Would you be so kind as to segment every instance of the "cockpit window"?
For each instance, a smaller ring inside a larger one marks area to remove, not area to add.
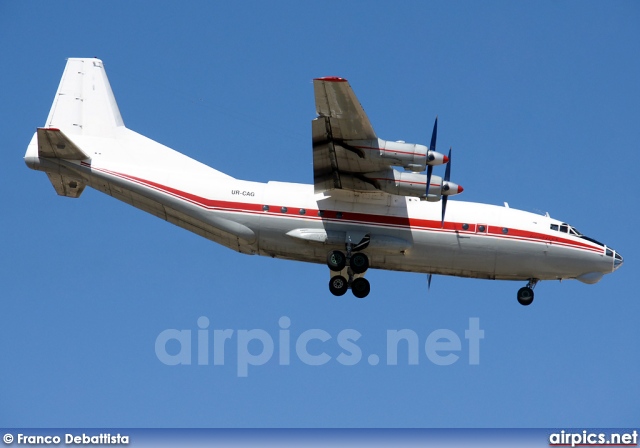
[[[605,245],[602,243],[592,238],[586,237],[588,236],[581,235],[581,238],[594,243],[600,246],[604,247]]]
[[[584,235],[579,231],[575,228],[571,226],[566,223],[559,224],[561,225],[555,224],[550,224],[550,229],[552,230],[570,234],[586,240],[594,243],[600,246],[604,247],[604,244],[594,239],[588,237]]]

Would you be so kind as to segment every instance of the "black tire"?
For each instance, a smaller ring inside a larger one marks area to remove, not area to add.
[[[534,298],[534,293],[532,289],[530,287],[526,286],[519,289],[517,295],[517,299],[520,304],[524,306],[528,306],[529,305],[533,302]]]
[[[358,298],[364,298],[369,294],[370,290],[370,284],[368,280],[363,277],[353,280],[351,287],[353,295]]]
[[[327,265],[329,269],[333,271],[338,272],[345,268],[346,264],[346,257],[343,252],[335,250],[330,252],[327,256]]]
[[[366,254],[362,253],[356,253],[351,256],[350,262],[350,266],[352,270],[355,274],[361,274],[365,272],[369,267],[369,260]]]
[[[348,289],[348,283],[347,279],[342,276],[338,275],[331,278],[329,284],[329,288],[331,293],[336,296],[341,296],[345,294]]]

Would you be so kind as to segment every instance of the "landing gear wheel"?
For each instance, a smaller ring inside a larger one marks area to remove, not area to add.
[[[347,279],[342,276],[338,275],[331,278],[329,284],[329,288],[331,293],[336,296],[341,296],[345,294],[348,288],[348,283]]]
[[[365,272],[369,267],[369,260],[367,256],[363,253],[356,253],[351,256],[350,262],[350,266],[352,270],[355,274],[361,274]]]
[[[364,298],[369,294],[370,290],[370,284],[368,280],[363,277],[361,277],[353,280],[351,287],[353,295],[358,298]]]
[[[526,286],[519,289],[517,295],[517,299],[518,301],[521,305],[526,306],[530,305],[533,301],[534,297],[534,293],[532,288]]]
[[[327,265],[329,269],[333,271],[338,272],[345,268],[346,264],[346,257],[343,252],[336,250],[330,252],[327,256]]]

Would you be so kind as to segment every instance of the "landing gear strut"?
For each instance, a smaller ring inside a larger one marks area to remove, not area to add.
[[[534,298],[534,292],[533,290],[538,281],[537,279],[530,279],[527,286],[520,288],[517,293],[517,299],[520,304],[524,306],[528,306],[533,302]]]
[[[358,298],[364,298],[370,293],[370,282],[363,277],[353,277],[356,275],[364,274],[369,267],[369,260],[366,254],[359,252],[352,255],[351,251],[352,247],[350,242],[346,246],[347,252],[346,256],[343,252],[337,250],[331,251],[327,256],[327,265],[331,271],[337,274],[331,277],[329,284],[329,288],[331,293],[336,296],[343,296],[350,287],[354,296]],[[343,271],[346,267],[348,280],[344,275]]]

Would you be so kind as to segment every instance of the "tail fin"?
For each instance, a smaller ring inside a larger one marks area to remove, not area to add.
[[[39,128],[32,138],[25,155],[25,162],[30,168],[45,171],[56,191],[59,195],[76,198],[80,196],[86,184],[82,178],[60,165],[52,163],[46,159],[89,160],[89,155],[74,143],[74,137],[81,136],[116,138],[118,128],[124,128],[124,124],[101,60],[92,58],[69,58],[67,63],[44,128]]]
[[[64,131],[68,136],[79,135],[102,137],[115,137],[116,129],[124,126],[122,118],[101,60],[93,58],[70,58],[68,60],[46,123],[45,128],[56,128]]]

